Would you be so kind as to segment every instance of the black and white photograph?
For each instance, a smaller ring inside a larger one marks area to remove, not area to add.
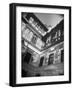
[[[64,15],[62,14],[53,14],[37,13],[28,13],[22,12],[21,15],[21,44],[22,61],[22,77],[31,77],[52,76],[64,75]]]
[[[30,4],[22,4],[12,3],[14,4],[10,4],[10,65],[10,86],[24,86],[41,85],[58,84],[71,83],[71,7],[65,6],[44,5]]]

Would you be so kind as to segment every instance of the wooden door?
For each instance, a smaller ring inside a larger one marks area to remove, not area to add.
[[[48,65],[51,64],[53,64],[54,58],[54,54],[50,54],[49,56]]]
[[[31,54],[28,52],[25,54],[24,61],[25,62],[28,64],[29,63],[31,58]]]
[[[42,66],[43,64],[44,57],[41,57],[39,66]]]
[[[61,50],[61,62],[64,62],[64,50]]]

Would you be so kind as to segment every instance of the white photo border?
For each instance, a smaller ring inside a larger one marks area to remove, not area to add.
[[[56,82],[69,81],[69,9],[62,9],[54,8],[56,9],[52,8],[44,8],[34,7],[36,8],[32,7],[24,7],[26,6],[22,7],[18,6],[16,8],[16,84],[21,84],[36,83],[51,82]],[[50,77],[52,76],[40,77],[31,77],[29,78],[25,77],[27,78],[22,78],[21,75],[21,14],[22,12],[26,12],[41,13],[51,13],[56,14],[54,13],[59,14],[64,14],[64,75],[62,76],[56,76]]]

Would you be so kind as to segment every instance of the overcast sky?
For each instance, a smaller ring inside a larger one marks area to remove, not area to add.
[[[50,24],[52,27],[52,28],[56,26],[63,18],[64,20],[64,16],[59,14],[51,14],[39,13],[35,13],[35,14],[40,20],[41,22],[42,20],[43,24],[45,24],[49,26]]]

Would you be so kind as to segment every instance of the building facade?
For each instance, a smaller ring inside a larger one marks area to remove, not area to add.
[[[22,31],[21,29],[22,36],[21,38],[22,42],[21,40],[22,48],[21,46],[22,60],[22,77],[26,77],[39,76],[49,76],[60,75],[64,75],[64,20],[60,21],[50,32],[48,32],[48,28],[37,18],[35,14],[31,13],[22,13],[21,27]]]

